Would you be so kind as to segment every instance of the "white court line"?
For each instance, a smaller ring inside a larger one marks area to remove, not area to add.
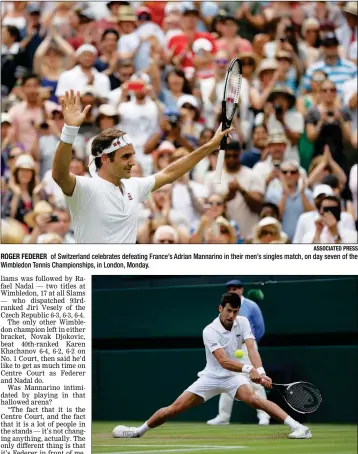
[[[172,452],[184,452],[201,451],[209,449],[214,450],[220,449],[223,450],[237,449],[241,449],[248,448],[245,446],[200,446],[196,445],[195,447],[191,447],[182,449],[171,449],[157,450],[135,451],[130,451],[124,452],[120,451],[105,453],[106,454],[139,454],[156,453],[156,454]],[[108,446],[116,448],[115,446],[111,445],[96,445],[102,447]],[[156,445],[136,445],[143,447],[145,446],[152,447]],[[123,446],[130,446],[134,448],[135,445],[120,445]],[[167,445],[157,445],[159,447],[169,446]],[[120,446],[116,447],[119,448]],[[187,446],[189,445],[184,445]],[[99,454],[101,453],[96,453]]]

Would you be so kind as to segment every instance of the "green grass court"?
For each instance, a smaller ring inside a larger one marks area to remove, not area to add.
[[[92,454],[102,453],[111,454],[144,454],[148,453],[199,454],[242,454],[357,454],[357,427],[353,425],[328,425],[308,424],[312,431],[314,438],[307,440],[291,440],[286,437],[290,429],[284,426],[278,425],[265,426],[233,424],[228,426],[209,426],[204,423],[167,423],[163,426],[147,433],[144,437],[137,439],[115,439],[111,437],[111,432],[115,425],[120,424],[137,427],[140,423],[122,422],[117,423],[109,422],[94,422],[92,428]]]

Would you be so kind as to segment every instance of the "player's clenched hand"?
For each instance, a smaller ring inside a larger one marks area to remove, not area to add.
[[[265,375],[262,375],[261,378],[261,383],[264,387],[269,389],[272,388],[272,379],[269,377]]]
[[[258,371],[254,368],[250,370],[249,376],[250,380],[255,383],[261,384],[261,381],[262,377]]]
[[[231,127],[223,131],[222,130],[222,125],[220,125],[215,134],[213,138],[209,141],[207,145],[209,146],[212,151],[216,151],[219,147],[221,142],[224,137],[234,130],[234,127]]]
[[[90,105],[86,106],[83,110],[80,101],[80,94],[78,91],[75,96],[74,90],[70,90],[70,92],[66,91],[65,95],[61,100],[61,104],[63,112],[64,120],[65,124],[69,126],[80,126],[86,117],[88,112],[91,107]]]

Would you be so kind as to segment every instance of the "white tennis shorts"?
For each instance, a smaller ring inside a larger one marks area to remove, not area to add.
[[[233,376],[224,378],[212,377],[211,376],[203,375],[189,387],[185,390],[201,397],[206,401],[217,395],[224,393],[228,394],[233,398],[235,398],[238,388],[243,385],[247,385],[251,386],[250,382],[245,374],[238,373]]]

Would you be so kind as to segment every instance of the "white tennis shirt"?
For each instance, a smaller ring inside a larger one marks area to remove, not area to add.
[[[217,318],[203,330],[203,339],[205,347],[206,357],[207,363],[205,369],[199,373],[199,376],[204,375],[221,378],[235,375],[237,372],[230,371],[223,368],[216,359],[213,352],[221,348],[223,348],[227,356],[231,359],[237,361],[236,357],[234,355],[235,351],[242,348],[243,341],[250,339],[255,339],[253,333],[252,335],[250,324],[247,318],[242,316],[237,316],[235,320],[231,331],[226,330],[220,321],[220,317]]]
[[[138,204],[146,199],[154,187],[155,181],[154,175],[144,178],[131,178],[123,181],[123,194],[119,187],[96,175],[91,177],[76,176],[76,184],[72,196],[65,196],[70,210],[76,243],[102,243],[131,244],[136,242],[138,215]]]

